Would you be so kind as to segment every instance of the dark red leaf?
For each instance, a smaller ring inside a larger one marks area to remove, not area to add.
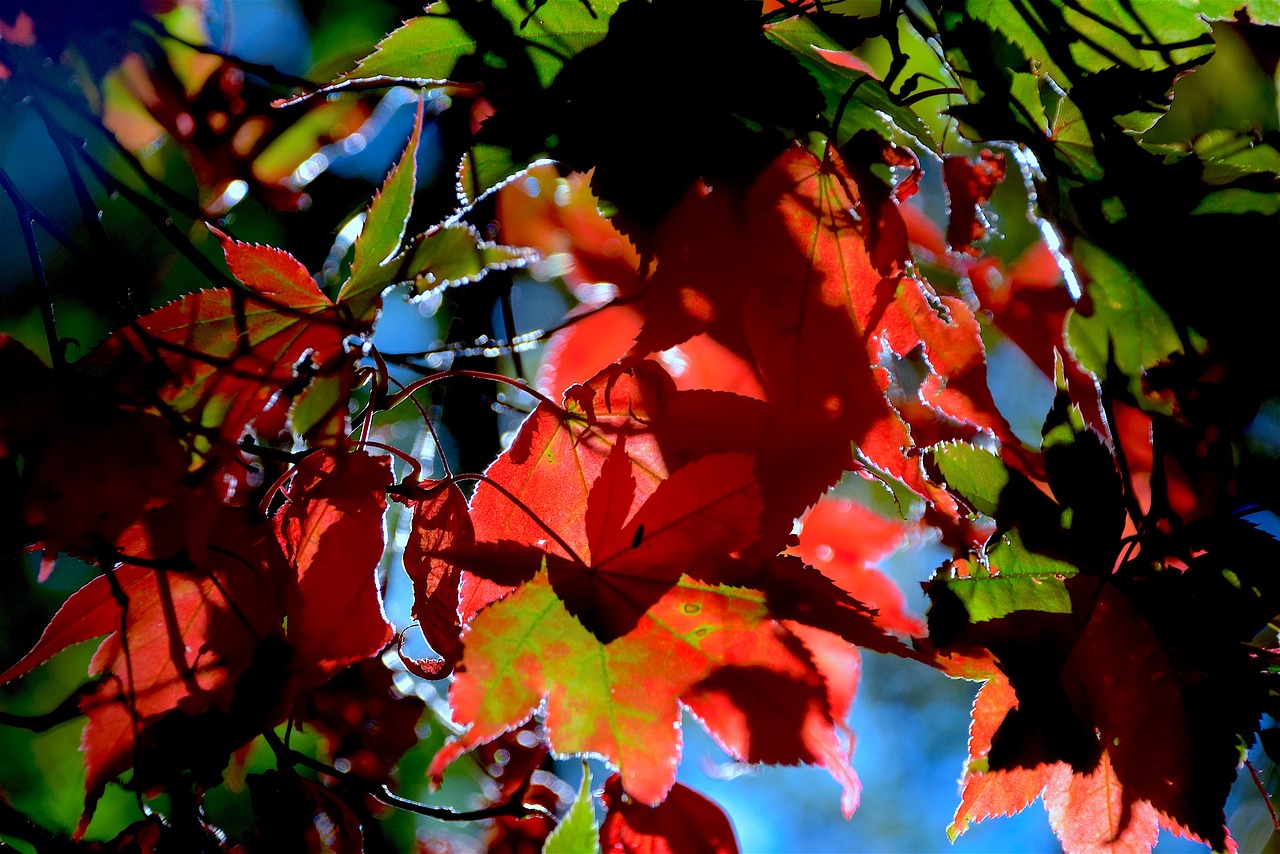
[[[97,577],[67,599],[31,652],[0,675],[0,684],[23,675],[69,645],[107,634],[91,661],[89,672],[104,678],[80,704],[88,719],[82,740],[86,771],[86,810],[77,832],[82,834],[107,783],[133,766],[135,783],[146,786],[163,784],[180,763],[199,763],[204,756],[197,749],[174,755],[174,742],[198,737],[216,756],[195,770],[216,777],[230,752],[276,718],[282,671],[271,676],[275,691],[261,685],[249,711],[236,712],[243,720],[230,722],[238,682],[258,663],[260,668],[281,657],[269,649],[283,618],[285,570],[271,538],[246,512],[228,509],[218,518],[204,562],[178,572],[128,565],[111,570],[115,584],[106,576]],[[226,720],[227,732],[209,730]],[[119,590],[127,605],[117,600],[113,587]]]
[[[654,808],[636,802],[624,792],[619,775],[615,774],[606,781],[603,798],[608,811],[600,830],[601,849],[604,854],[735,854],[739,850],[733,828],[723,810],[711,800],[678,782],[664,802]]]
[[[300,689],[318,686],[343,667],[378,654],[391,640],[394,632],[384,616],[376,573],[384,549],[383,516],[386,505],[386,490],[392,481],[388,457],[372,457],[364,452],[321,452],[310,455],[298,464],[287,492],[288,500],[275,518],[282,549],[297,574],[297,585],[289,604],[288,640],[296,651]]]
[[[474,544],[474,535],[466,499],[456,484],[446,482],[437,484],[423,484],[426,496],[405,501],[413,508],[413,530],[403,556],[404,567],[413,584],[415,597],[412,615],[418,621],[424,636],[439,659],[414,663],[421,669],[420,676],[432,679],[443,678],[451,673],[461,652],[459,605],[460,568],[441,555],[451,549],[466,549]]]
[[[227,445],[234,445],[257,418],[277,405],[277,395],[293,401],[320,379],[330,382],[330,396],[344,401],[351,382],[351,357],[342,341],[353,330],[296,259],[281,249],[238,242],[220,234],[229,268],[245,288],[197,291],[146,315],[110,338],[88,359],[115,367],[132,364],[132,371],[120,384],[138,399],[156,401],[220,436]],[[345,403],[322,418],[311,418],[302,432],[336,442],[344,433]]]

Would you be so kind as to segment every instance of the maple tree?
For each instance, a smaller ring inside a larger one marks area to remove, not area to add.
[[[56,608],[4,633],[5,728],[78,727],[85,795],[70,825],[48,820],[0,775],[0,840],[38,850],[386,850],[398,815],[422,819],[418,841],[471,821],[492,850],[737,851],[734,827],[718,805],[678,780],[686,711],[736,762],[820,766],[834,778],[846,819],[861,799],[849,722],[866,650],[979,683],[952,835],[1041,801],[1066,851],[1150,851],[1161,831],[1234,851],[1224,806],[1237,775],[1250,774],[1271,809],[1249,749],[1275,756],[1280,544],[1252,520],[1274,518],[1273,449],[1258,434],[1278,394],[1264,284],[1280,196],[1275,109],[1254,129],[1177,126],[1169,105],[1228,36],[1266,52],[1280,8],[1264,0],[1001,0],[867,4],[771,0],[440,0],[307,81],[213,48],[196,5],[158,0],[59,4],[0,2],[0,110],[37,123],[57,154],[83,221],[71,235],[2,167],[0,181],[27,253],[35,323],[0,334],[0,479],[4,557],[16,580],[34,555],[40,584],[81,577]],[[382,130],[396,102],[413,117],[373,197],[323,174]],[[1031,436],[994,376],[998,351],[1014,357],[1053,400]],[[942,567],[921,566],[925,619],[877,562],[922,541],[950,550]],[[85,287],[44,262],[46,237],[137,281]],[[23,688],[87,641],[99,642],[67,697]],[[517,326],[520,276],[555,294],[554,322]],[[434,340],[399,347],[390,329],[406,304],[439,321]],[[431,786],[469,784],[466,810],[402,795],[414,775]],[[116,236],[143,227],[172,247],[130,262]],[[136,813],[106,829],[94,817],[121,791],[136,799]],[[598,788],[586,763],[575,793],[563,757],[592,757],[611,769]],[[72,303],[98,318],[73,342],[63,318]],[[411,587],[410,622],[391,614],[394,585]],[[228,820],[216,804],[237,795],[250,803]]]

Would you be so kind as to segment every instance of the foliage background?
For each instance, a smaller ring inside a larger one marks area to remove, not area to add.
[[[685,728],[690,739],[681,778],[720,802],[734,818],[744,850],[926,851],[946,847],[943,831],[955,807],[955,781],[964,762],[968,712],[975,687],[903,661],[868,654],[852,727],[860,736],[855,762],[865,785],[862,808],[848,824],[840,818],[835,788],[818,768],[747,770],[733,766],[696,727]],[[225,0],[208,4],[205,21],[212,40],[236,56],[320,81],[352,66],[375,41],[416,10],[377,0]],[[104,211],[110,233],[139,236],[112,246],[119,260],[107,270],[99,257],[77,257],[43,234],[40,246],[59,305],[59,331],[89,349],[113,328],[108,295],[126,277],[156,306],[186,291],[201,277],[191,263],[157,239],[129,201],[117,198]],[[228,217],[241,239],[289,248],[309,269],[323,269],[336,232],[365,202],[402,147],[411,123],[411,107],[393,93],[384,100],[378,125],[363,150],[338,158],[309,188],[310,208],[284,217],[265,208],[250,194]],[[1215,26],[1218,53],[1208,65],[1179,84],[1174,107],[1149,140],[1176,142],[1208,128],[1278,130],[1275,75],[1278,38],[1269,35],[1248,45],[1230,25]],[[80,722],[70,722],[41,735],[0,726],[0,788],[35,819],[53,828],[73,828],[80,811],[83,769],[76,749]],[[54,145],[31,112],[0,102],[0,165],[53,221],[78,238],[87,230]],[[0,636],[0,662],[11,662],[28,649],[61,601],[95,573],[63,563],[49,582],[37,585],[38,557],[7,558]],[[38,300],[13,206],[0,196],[0,331],[11,333],[36,353],[46,349],[36,305]],[[991,351],[992,383],[999,403],[1021,435],[1036,436],[1053,387],[1008,348]],[[92,645],[80,645],[19,684],[0,687],[0,708],[18,714],[38,711],[42,697],[65,695],[81,681]],[[955,851],[1052,850],[1058,845],[1038,808],[1009,819],[978,825],[956,843]],[[448,336],[448,319],[393,305],[377,333],[387,351],[423,349]],[[1247,777],[1237,784],[1227,816],[1244,851],[1274,847],[1265,810]],[[555,285],[526,276],[514,286],[515,318],[520,329],[550,325],[568,302]],[[908,594],[911,610],[920,615],[926,603],[916,584],[947,555],[925,543],[884,563]],[[197,194],[194,179],[172,142],[146,152],[147,169],[191,198]],[[421,771],[439,740],[427,737],[400,763],[403,794],[443,803],[469,790],[463,780],[436,796],[413,789],[414,769]],[[1280,463],[1280,402],[1265,407],[1249,434],[1261,465]],[[992,204],[998,240],[1027,240],[1021,195],[1006,185]],[[112,788],[98,810],[89,835],[105,839],[138,816],[132,798]],[[451,187],[452,171],[425,142],[419,158],[420,182]],[[226,828],[235,830],[243,799],[233,783],[210,799]],[[396,625],[406,624],[412,592],[402,576],[389,588],[388,609]],[[396,815],[385,830],[403,851],[417,832],[409,816]],[[379,426],[396,444],[406,445],[412,431],[390,421]],[[209,258],[217,255],[215,242],[196,227],[190,237]],[[1196,850],[1199,846],[1163,837],[1160,850]],[[650,103],[636,109],[662,110],[663,86],[657,83]],[[103,140],[89,141],[108,163],[114,155]],[[260,744],[247,767],[267,762]],[[938,116],[934,131],[948,133],[947,121]]]

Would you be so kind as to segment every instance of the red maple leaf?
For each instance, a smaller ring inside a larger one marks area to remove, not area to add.
[[[758,367],[771,409],[755,474],[767,499],[763,531],[782,531],[845,471],[866,464],[897,477],[933,504],[944,518],[958,519],[958,504],[923,473],[903,411],[928,421],[945,436],[967,438],[982,430],[1006,440],[1012,436],[986,390],[984,353],[973,313],[959,300],[939,297],[922,281],[885,270],[888,237],[869,236],[869,219],[860,186],[833,151],[821,158],[794,146],[770,164],[743,199],[727,188],[696,187],[670,218],[657,243],[658,270],[644,296],[645,325],[637,339],[636,353],[657,353],[705,331]],[[917,388],[907,387],[898,376],[924,370]]]
[[[844,786],[846,812],[855,808],[859,785],[849,765],[849,738],[841,726],[856,685],[856,652],[846,639],[892,648],[868,612],[800,561],[746,559],[741,553],[756,542],[760,503],[750,453],[760,438],[742,430],[726,441],[718,406],[750,423],[762,402],[719,392],[680,392],[653,362],[614,369],[568,392],[563,409],[544,402],[532,413],[511,446],[489,469],[472,499],[475,544],[442,549],[434,557],[463,567],[460,602],[464,651],[450,695],[455,718],[470,728],[435,758],[436,775],[457,756],[526,720],[545,699],[547,738],[555,751],[602,754],[619,767],[629,793],[646,804],[659,803],[672,785],[680,746],[680,705],[687,705],[732,754],[746,761],[823,764]]]
[[[906,523],[881,516],[850,500],[826,496],[804,516],[798,546],[790,551],[817,569],[854,597],[877,611],[877,623],[887,629],[911,635],[924,635],[925,627],[922,621],[907,612],[903,593],[891,579],[870,565],[890,554],[902,544],[911,528]]]
[[[1112,748],[1104,748],[1093,771],[1076,771],[1066,762],[1043,763],[1034,767],[984,771],[992,739],[1008,712],[1018,706],[1015,693],[1005,677],[997,675],[984,685],[975,701],[970,736],[970,760],[962,782],[961,802],[948,834],[954,839],[973,822],[1016,814],[1042,797],[1053,829],[1067,852],[1147,852],[1152,849],[1162,828],[1182,837],[1200,842],[1204,840],[1145,800],[1133,797],[1116,771]],[[1237,851],[1235,842],[1228,834],[1223,850]]]
[[[470,727],[435,756],[431,772],[436,779],[457,756],[525,721],[544,703],[548,743],[559,753],[598,753],[619,768],[628,793],[650,806],[662,801],[674,782],[681,744],[679,725],[681,702],[711,719],[706,725],[738,759],[794,763],[807,761],[824,763],[846,788],[846,811],[857,802],[857,784],[839,741],[827,685],[796,635],[771,617],[764,594],[745,588],[701,584],[684,577],[641,615],[630,632],[605,644],[584,628],[559,599],[543,572],[472,619],[464,635],[464,654],[449,695],[456,720]]]
[[[1093,752],[1070,761],[1059,756],[1062,745],[1070,744],[1071,734],[1043,732],[1042,687],[1037,687],[1009,651],[1004,665],[1015,682],[998,672],[983,688],[975,702],[970,740],[970,762],[964,777],[961,802],[949,833],[961,834],[971,822],[1016,813],[1042,796],[1056,834],[1068,851],[1148,851],[1162,828],[1195,841],[1213,840],[1232,851],[1235,845],[1219,819],[1210,825],[1213,810],[1192,800],[1192,793],[1206,786],[1203,746],[1196,747],[1184,713],[1183,686],[1169,655],[1123,594],[1105,584],[1092,595],[1096,603],[1083,626],[1067,633],[1075,636],[1058,679],[1067,708],[1060,711],[1059,725],[1088,727],[1083,737]],[[1029,686],[1015,691],[1019,681]]]

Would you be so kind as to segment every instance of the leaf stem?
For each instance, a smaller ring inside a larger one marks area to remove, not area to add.
[[[95,690],[102,680],[96,679],[78,686],[73,692],[54,708],[47,712],[36,715],[20,715],[0,710],[0,724],[39,733],[44,732],[60,724],[74,719],[82,714],[79,703],[82,698]]]
[[[498,373],[468,369],[454,369],[443,371],[427,376],[404,387],[390,402],[388,408],[393,408],[403,400],[418,390],[441,380],[459,377],[466,377],[475,379],[486,380],[508,385],[526,393],[559,412],[564,410],[561,405],[536,389],[521,381]]]
[[[1264,801],[1272,822],[1273,826],[1277,832],[1280,832],[1280,816],[1278,816],[1271,799],[1260,776],[1250,761],[1247,758],[1244,763]]]

